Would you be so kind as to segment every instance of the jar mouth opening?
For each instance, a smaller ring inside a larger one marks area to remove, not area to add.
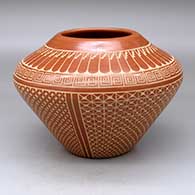
[[[108,29],[103,28],[95,29],[91,29],[87,28],[89,29],[76,29],[68,31],[62,32],[61,35],[65,37],[75,38],[86,39],[103,39],[118,38],[130,36],[132,35],[132,31],[131,33],[130,30],[114,29]]]
[[[105,27],[90,27],[88,28],[79,28],[67,30],[60,32],[47,42],[47,46],[55,48],[58,49],[71,50],[94,51],[109,51],[124,50],[134,48],[141,47],[148,44],[149,42],[143,37],[140,34],[133,30],[127,28],[109,27],[103,28]]]

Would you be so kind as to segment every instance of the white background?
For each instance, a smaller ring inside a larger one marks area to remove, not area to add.
[[[135,2],[131,1],[66,1],[16,1],[0,1],[0,112],[0,195],[27,195],[82,194],[131,194],[135,195],[180,194],[195,195],[195,116],[194,109],[195,103],[195,90],[194,86],[195,76],[195,28],[194,24],[195,16],[195,1],[150,1],[139,0]],[[12,83],[12,74],[18,61],[29,53],[38,48],[56,33],[68,28],[84,27],[101,26],[127,27],[137,30],[153,43],[169,52],[179,59],[184,68],[184,82],[177,95],[172,102],[154,124],[142,140],[132,152],[117,158],[102,160],[93,160],[78,158],[65,151],[39,120],[25,104],[16,91]]]

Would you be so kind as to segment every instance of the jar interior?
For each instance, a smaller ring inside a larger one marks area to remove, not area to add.
[[[131,33],[129,32],[127,32],[119,30],[77,30],[79,31],[74,31],[63,33],[62,34],[63,36],[75,38],[88,38],[92,39],[95,38],[93,39],[104,38],[117,38],[131,35]]]

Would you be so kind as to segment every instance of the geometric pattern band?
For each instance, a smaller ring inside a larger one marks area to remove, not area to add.
[[[89,75],[83,74],[60,74],[52,73],[36,70],[32,70],[26,67],[21,64],[18,65],[16,69],[15,76],[19,78],[29,82],[43,84],[48,85],[48,83],[53,86],[60,86],[70,88],[70,87],[79,88],[79,87],[86,88],[95,88],[118,87],[122,87],[131,86],[144,85],[156,83],[168,80],[178,76],[182,72],[181,67],[175,60],[173,63],[163,67],[161,67],[155,70],[151,70],[145,71],[141,73],[123,73],[117,74],[117,73],[109,75],[110,74],[96,74],[98,75],[93,74]]]
[[[168,54],[150,43],[142,47],[125,50],[101,52],[79,51],[64,50],[52,48],[46,45],[37,50],[25,58],[18,64],[15,75],[18,79],[27,81],[33,84],[35,83],[47,86],[47,85],[60,87],[73,88],[104,88],[123,87],[154,84],[176,78],[182,73],[181,65],[176,61],[174,57]]]
[[[140,140],[152,123],[158,116],[166,106],[175,94],[181,83],[181,78],[171,83],[164,85],[145,89],[125,91],[107,92],[97,92],[93,93],[87,92],[71,92],[56,90],[50,90],[32,86],[28,86],[15,81],[15,84],[17,89],[23,98],[30,106],[33,110],[45,124],[54,136],[71,152],[77,155],[90,158],[105,158],[119,155],[132,149],[135,144]]]

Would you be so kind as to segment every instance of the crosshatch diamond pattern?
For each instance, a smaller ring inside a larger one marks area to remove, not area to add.
[[[158,87],[138,90],[134,91],[114,92],[100,92],[86,93],[82,92],[78,93],[74,93],[77,98],[71,99],[71,92],[58,91],[54,90],[50,90],[28,86],[14,82],[17,88],[23,98],[30,106],[33,110],[46,125],[55,137],[71,152],[79,156],[93,158],[106,158],[116,156],[127,152],[132,149],[134,145],[138,142],[152,123],[166,106],[175,94],[181,82],[181,79],[169,84]]]
[[[50,91],[39,88],[30,87],[23,85],[15,83],[17,89],[23,98],[30,106],[33,110],[44,123],[55,137],[70,151],[80,156],[83,156],[84,154],[81,147],[77,136],[75,132],[71,117],[69,113],[68,107],[67,105],[66,94],[61,92]]]
[[[93,157],[100,158],[116,156],[120,154],[124,153],[130,150],[140,139],[144,135],[145,131],[149,128],[152,123],[166,106],[175,94],[180,82],[176,82],[176,83],[156,88],[130,92],[111,93],[97,94],[79,94],[79,99],[80,107],[82,115],[82,119],[87,133]]]

